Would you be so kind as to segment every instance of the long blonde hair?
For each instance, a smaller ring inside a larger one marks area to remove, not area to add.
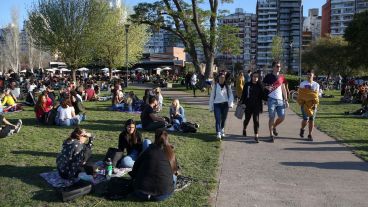
[[[179,99],[175,98],[177,99],[173,99],[172,104],[171,108],[172,107],[174,110],[175,108],[175,111],[179,113],[180,104]],[[174,104],[175,102],[175,107],[173,106]]]

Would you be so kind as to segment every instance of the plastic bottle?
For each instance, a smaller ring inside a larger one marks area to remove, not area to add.
[[[108,181],[110,179],[112,175],[113,169],[111,158],[108,158],[106,162],[106,177]]]

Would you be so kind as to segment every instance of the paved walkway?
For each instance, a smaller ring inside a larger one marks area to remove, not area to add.
[[[318,130],[314,132],[314,142],[310,142],[300,138],[298,134],[301,120],[293,111],[287,109],[287,116],[285,122],[278,128],[279,134],[274,143],[267,142],[268,136],[267,124],[268,120],[267,111],[260,116],[260,143],[256,144],[251,137],[245,138],[241,136],[242,130],[242,122],[235,118],[232,111],[228,116],[226,130],[229,136],[222,141],[222,149],[219,168],[218,189],[212,204],[219,207],[240,206],[258,206],[262,207],[277,206],[329,206],[333,207],[358,206],[364,207],[368,206],[368,163],[361,160],[352,154],[350,150]],[[198,103],[206,107],[208,103],[208,97],[200,97],[194,98],[182,92],[165,91],[163,96],[180,97],[181,101],[189,103]],[[253,127],[251,123],[248,127],[248,135],[253,135]]]

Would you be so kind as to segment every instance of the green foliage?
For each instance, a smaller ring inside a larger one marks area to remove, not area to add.
[[[299,86],[299,76],[295,75],[285,75],[285,77],[288,83],[288,86],[289,90],[294,90],[298,87],[296,86]]]
[[[127,41],[126,40],[126,30],[125,25],[128,25],[127,19],[122,18],[126,10],[119,8],[110,8],[107,2],[98,2],[96,6],[97,10],[95,12],[99,19],[93,23],[92,32],[98,31],[98,32],[90,36],[92,40],[94,51],[92,51],[95,59],[101,60],[103,64],[110,69],[120,67],[126,64],[126,43],[128,43],[128,67],[133,65],[139,61],[144,49],[144,44],[148,41],[149,35],[146,25],[140,25],[134,24],[129,26]]]
[[[218,44],[217,42],[218,51],[224,54],[239,55],[241,54],[241,51],[240,46],[242,42],[242,38],[238,37],[239,29],[240,28],[229,25],[220,25],[218,29]]]
[[[277,35],[273,37],[272,42],[272,49],[271,49],[273,61],[274,60],[282,61],[281,60],[283,52],[282,43],[282,37],[281,37]]]
[[[29,12],[29,18],[28,27],[33,38],[34,38],[35,44],[39,48],[45,49],[61,55],[62,60],[66,62],[74,71],[80,65],[84,63],[89,59],[88,34],[92,34],[94,32],[88,30],[91,23],[95,17],[90,14],[92,14],[93,6],[92,1],[84,0],[77,0],[73,1],[63,0],[40,0],[34,5],[34,9]]]
[[[350,63],[353,67],[357,68],[361,67],[368,68],[368,32],[368,11],[366,11],[359,13],[355,14],[353,19],[349,24],[345,31],[344,38],[348,41],[349,45],[349,55],[350,55],[352,59],[351,59]]]
[[[354,72],[353,68],[349,67],[349,57],[348,44],[342,37],[338,36],[336,37],[330,37],[322,38],[318,39],[316,43],[312,44],[309,50],[304,52],[302,58],[304,70],[311,69],[315,69],[321,74],[325,73],[326,74],[340,74],[344,76],[350,75]]]

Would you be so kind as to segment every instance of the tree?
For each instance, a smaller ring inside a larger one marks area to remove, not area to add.
[[[19,50],[20,52],[19,45],[20,45],[19,40],[19,28],[18,21],[19,23],[19,18],[17,10],[13,8],[11,14],[12,21],[11,22],[3,31],[4,31],[4,43],[2,49],[2,55],[5,61],[5,65],[10,67],[10,68],[16,72],[18,72],[20,64],[19,56]]]
[[[229,25],[220,25],[218,29],[218,36],[217,51],[223,54],[236,56],[241,54],[240,44],[241,45],[242,44],[242,40],[238,37],[239,29],[239,28]]]
[[[38,48],[42,48],[61,55],[62,60],[65,61],[72,70],[73,74],[73,81],[76,81],[75,73],[78,66],[86,62],[86,60],[90,59],[90,51],[88,46],[91,45],[89,35],[99,31],[91,31],[90,24],[97,19],[93,10],[96,9],[94,6],[95,1],[83,0],[39,0],[34,9],[29,12],[29,27],[30,33],[34,39],[34,43]]]
[[[204,2],[204,0],[191,0],[189,4],[183,0],[163,0],[161,1],[157,1],[153,3],[141,3],[134,7],[135,14],[131,15],[131,20],[134,22],[147,24],[157,29],[163,29],[171,32],[179,38],[183,43],[192,59],[196,71],[200,71],[200,65],[196,50],[197,44],[198,42],[203,50],[206,61],[206,67],[204,75],[204,79],[208,78],[213,72],[213,67],[218,34],[217,27],[218,8],[219,2],[218,0],[208,0],[209,10],[203,10],[199,8],[199,4]],[[221,0],[225,3],[231,3],[233,0]]]
[[[95,22],[93,31],[99,31],[98,33],[92,36],[93,40],[92,42],[96,45],[92,48],[96,48],[94,55],[95,59],[101,60],[104,65],[110,69],[110,79],[112,76],[111,69],[124,65],[126,58],[126,43],[125,39],[126,35],[126,31],[124,26],[128,23],[126,18],[122,15],[127,12],[126,9],[114,8],[110,8],[106,2],[99,2],[98,11],[100,18],[98,22]],[[134,24],[129,26],[128,37],[128,66],[132,66],[139,61],[144,49],[144,44],[148,41],[149,35],[147,31],[147,26]]]
[[[279,36],[277,35],[273,37],[272,42],[272,47],[271,51],[273,60],[281,61],[283,52],[282,43],[282,38]]]
[[[312,44],[310,48],[302,54],[303,65],[310,69],[317,69],[319,73],[324,73],[328,75],[335,74],[340,74],[344,76],[347,76],[354,72],[353,68],[349,67],[349,62],[348,47],[347,49],[348,44],[343,38],[339,36],[335,37],[328,36],[330,37],[322,38],[318,39],[316,43]]]
[[[352,61],[350,63],[352,67],[358,68],[363,66],[367,68],[368,66],[368,30],[368,11],[366,11],[359,13],[355,14],[353,19],[349,24],[345,31],[344,38],[348,41],[349,45],[349,49],[351,58]]]

